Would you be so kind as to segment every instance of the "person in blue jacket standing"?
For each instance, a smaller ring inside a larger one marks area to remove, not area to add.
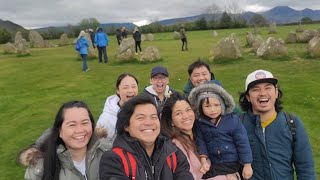
[[[79,35],[77,42],[79,42],[80,47],[79,52],[80,55],[82,59],[83,63],[82,70],[83,72],[87,72],[89,69],[87,63],[87,58],[89,43],[87,39],[85,37],[85,31],[82,30]]]
[[[253,159],[252,166],[254,172],[251,180],[293,180],[296,175],[297,180],[316,180],[314,162],[311,147],[307,133],[300,119],[296,116],[292,117],[293,123],[288,122],[285,114],[282,110],[281,102],[282,92],[278,86],[278,80],[273,76],[271,72],[264,70],[256,70],[248,75],[245,84],[245,91],[240,94],[239,102],[242,109],[246,113],[242,116],[244,126],[246,128],[252,152]],[[295,129],[291,128],[294,123]],[[295,134],[292,132],[294,130]]]
[[[95,39],[94,41],[97,47],[98,51],[99,59],[99,63],[102,63],[102,53],[104,57],[104,62],[107,63],[108,63],[108,59],[107,55],[106,46],[108,46],[108,37],[106,33],[102,31],[104,30],[100,27],[99,29],[98,27],[97,33],[95,35]]]

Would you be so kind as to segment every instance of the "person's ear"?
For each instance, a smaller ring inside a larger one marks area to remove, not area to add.
[[[151,77],[149,82],[150,82],[151,85],[152,83],[152,79]]]
[[[250,98],[248,92],[245,96],[245,98],[246,98],[248,102],[250,102]]]
[[[278,88],[279,87],[275,86],[276,95],[276,99],[279,98],[279,94],[280,96],[278,89]]]

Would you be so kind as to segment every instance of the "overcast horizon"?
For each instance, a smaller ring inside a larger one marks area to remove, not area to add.
[[[78,24],[83,18],[95,18],[101,23],[135,23],[139,24],[157,20],[163,20],[167,19],[185,17],[197,15],[204,13],[206,8],[214,4],[220,7],[221,10],[228,9],[234,4],[244,11],[260,12],[265,11],[277,6],[288,6],[296,10],[301,10],[308,8],[315,10],[320,10],[320,3],[316,0],[295,1],[289,0],[232,0],[228,1],[222,0],[215,0],[213,3],[212,0],[192,0],[188,1],[178,0],[171,0],[169,4],[166,0],[154,0],[144,1],[140,0],[132,1],[121,0],[106,2],[102,0],[94,0],[90,1],[78,0],[77,2],[65,0],[33,0],[32,3],[21,0],[12,0],[10,1],[0,0],[0,19],[4,20],[8,20],[20,25],[27,29],[52,26],[64,26],[69,24],[74,25]]]

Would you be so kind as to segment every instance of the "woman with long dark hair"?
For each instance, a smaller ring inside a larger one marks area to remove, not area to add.
[[[94,180],[99,179],[98,175],[99,169],[99,162],[103,153],[107,150],[111,148],[111,144],[106,141],[100,141],[94,133],[94,119],[89,109],[85,103],[80,101],[70,101],[62,105],[58,111],[53,125],[44,137],[44,141],[39,144],[41,146],[28,149],[20,154],[20,159],[21,163],[28,166],[24,178],[29,180],[71,180],[75,179],[88,180]]]

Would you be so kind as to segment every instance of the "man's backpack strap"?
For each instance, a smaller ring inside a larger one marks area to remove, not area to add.
[[[133,180],[135,180],[136,176],[136,168],[137,166],[136,161],[132,154],[128,152],[127,152],[121,148],[113,148],[113,151],[120,156],[126,175]],[[129,164],[128,162],[129,160]]]
[[[177,160],[176,153],[174,152],[169,156],[168,156],[166,160],[167,160],[167,163],[169,167],[172,171],[174,173],[176,169],[177,165]]]
[[[284,112],[285,117],[289,128],[291,132],[293,140],[293,143],[295,143],[296,139],[296,125],[294,119],[294,115],[290,114],[291,113]]]
[[[135,180],[136,179],[137,165],[136,161],[132,154],[131,153],[126,151],[121,148],[113,148],[113,150],[116,154],[120,156],[125,172],[126,175],[133,180]],[[166,160],[169,167],[172,171],[174,173],[177,167],[177,160],[176,153],[174,152],[169,156],[168,156]]]

